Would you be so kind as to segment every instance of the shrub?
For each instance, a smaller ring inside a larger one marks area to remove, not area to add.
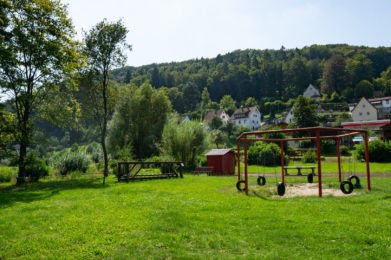
[[[206,166],[207,164],[207,157],[205,156],[200,156],[199,159],[199,164],[202,166]]]
[[[336,145],[329,140],[324,140],[326,141],[321,142],[321,153],[324,154],[330,155],[331,154],[335,154],[336,152]]]
[[[56,167],[57,168],[59,169],[61,175],[65,176],[66,175],[70,172],[75,171],[80,171],[84,173],[87,171],[90,162],[90,158],[87,154],[83,152],[84,153],[67,153],[61,158]]]
[[[386,144],[379,140],[369,142],[368,147],[369,157],[369,161],[372,162],[387,162],[391,161],[391,144]],[[365,160],[365,145],[363,142],[357,149],[356,157],[360,160]]]
[[[261,142],[263,143],[258,143],[250,147],[248,151],[248,164],[256,164],[266,166],[271,166],[280,165],[281,161],[281,151],[279,146],[274,143],[265,143]],[[284,163],[288,163],[288,157],[284,156]]]
[[[350,151],[348,147],[345,145],[341,145],[340,148],[340,154],[343,155],[347,156],[350,155]]]
[[[32,182],[38,181],[41,178],[49,175],[49,169],[46,164],[45,161],[37,157],[32,154],[29,154],[26,158],[26,164],[25,171],[26,175],[30,180]]]
[[[316,156],[315,152],[311,151],[307,151],[304,155],[302,159],[302,162],[305,163],[313,163],[317,162],[317,154]]]
[[[13,167],[0,167],[0,182],[10,182],[12,179],[13,178],[17,176],[17,168]]]

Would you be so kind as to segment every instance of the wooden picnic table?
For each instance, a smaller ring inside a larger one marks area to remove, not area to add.
[[[213,167],[209,167],[205,166],[207,167],[199,167],[195,168],[194,173],[196,174],[203,173],[207,173],[207,175],[211,175],[209,174],[213,173]]]
[[[318,167],[314,166],[303,166],[297,165],[299,166],[286,166],[284,167],[285,175],[289,175],[288,173],[288,169],[297,169],[298,173],[297,175],[302,175],[301,170],[304,169],[311,169],[312,171],[312,173],[315,177],[316,173],[315,175],[315,169]]]

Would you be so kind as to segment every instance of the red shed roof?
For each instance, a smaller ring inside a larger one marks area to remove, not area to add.
[[[231,149],[213,149],[211,150],[207,153],[205,154],[206,156],[211,155],[224,155],[230,152],[235,152]]]

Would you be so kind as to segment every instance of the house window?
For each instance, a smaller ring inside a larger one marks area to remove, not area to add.
[[[359,115],[362,116],[362,112],[359,112]]]
[[[239,120],[239,124],[241,124],[241,120]]]
[[[244,125],[247,121],[248,120],[244,120]]]
[[[370,115],[370,112],[367,112],[367,115]]]
[[[361,106],[364,108],[367,106],[364,104]]]

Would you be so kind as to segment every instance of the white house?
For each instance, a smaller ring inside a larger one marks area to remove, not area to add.
[[[229,119],[229,115],[222,109],[218,109],[220,110],[216,110],[208,112],[205,116],[204,121],[206,122],[208,122],[215,116],[221,117],[220,118],[225,125],[227,123]]]
[[[351,112],[352,117],[353,121],[357,122],[358,121],[371,121],[376,120],[378,119],[377,110],[365,97],[362,97],[361,99]]]
[[[308,98],[310,98],[314,99],[318,101],[321,97],[322,95],[319,89],[311,84],[310,84],[304,92],[303,95],[304,96]]]
[[[285,121],[284,122],[288,124],[293,122],[293,106],[289,111],[285,118]]]
[[[236,110],[235,111],[230,118],[230,119],[235,125],[239,126],[239,125],[248,127],[250,130],[254,130],[259,128],[261,125],[262,121],[261,114],[257,107],[253,106],[254,107],[250,107],[240,108]]]
[[[381,117],[386,117],[386,115],[391,113],[391,97],[383,97],[379,98],[369,99],[367,100],[377,109],[378,113],[378,117],[383,118]]]

